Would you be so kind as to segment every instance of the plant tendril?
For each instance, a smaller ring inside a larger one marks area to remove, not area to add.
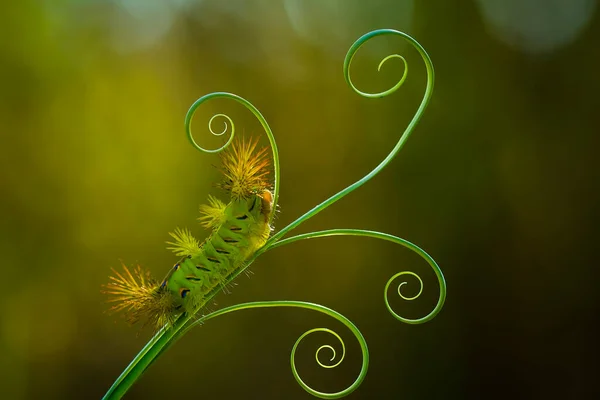
[[[386,57],[379,63],[379,69],[389,58],[401,58],[405,65],[404,74],[397,84],[384,92],[372,94],[358,90],[351,81],[349,70],[351,62],[359,48],[372,38],[383,35],[397,35],[407,40],[419,53],[424,61],[427,73],[427,82],[424,96],[414,116],[401,136],[397,143],[385,159],[369,173],[354,183],[332,196],[304,214],[272,236],[265,245],[267,249],[290,231],[364,184],[380,172],[384,167],[388,165],[401,149],[419,121],[430,100],[434,84],[434,71],[432,61],[423,47],[414,39],[405,33],[390,29],[380,29],[368,33],[359,38],[350,48],[345,58],[343,69],[345,79],[349,86],[359,95],[370,98],[384,97],[393,93],[404,83],[407,72],[407,62],[402,56],[395,54]]]
[[[228,128],[227,122],[224,122],[224,129],[221,133],[217,133],[212,130],[212,123],[215,118],[219,117],[223,117],[227,119],[230,123],[232,127],[232,132],[231,136],[233,136],[235,127],[234,126],[233,122],[230,117],[225,114],[215,114],[209,121],[208,126],[209,124],[209,129],[211,133],[212,134],[216,136],[220,136],[227,132],[227,128]],[[203,149],[203,151],[207,151],[210,152],[209,150]]]
[[[320,312],[334,318],[346,326],[355,336],[360,346],[362,355],[362,364],[359,374],[353,383],[345,389],[337,392],[331,393],[321,392],[314,389],[307,385],[301,378],[297,370],[295,362],[295,356],[297,348],[300,342],[308,335],[315,332],[325,332],[331,334],[337,338],[342,347],[342,354],[339,360],[333,365],[327,365],[322,363],[318,357],[320,351],[325,348],[332,349],[333,355],[330,361],[334,361],[336,353],[333,347],[329,345],[324,345],[318,348],[315,354],[316,361],[318,365],[324,368],[334,368],[341,364],[345,356],[345,344],[341,337],[333,330],[326,328],[315,328],[307,331],[297,339],[291,351],[290,362],[293,376],[301,387],[306,391],[314,396],[325,399],[337,399],[345,396],[351,393],[361,384],[365,377],[368,369],[369,355],[367,344],[362,334],[356,326],[347,318],[341,314],[331,309],[321,305],[313,303],[298,301],[261,301],[238,304],[215,311],[199,318],[192,323],[188,324],[186,327],[173,337],[172,342],[174,342],[192,328],[209,320],[218,316],[232,312],[246,309],[278,307],[289,307],[302,308]]]
[[[414,297],[408,297],[401,294],[401,287],[408,282],[401,282],[397,290],[401,298],[405,300],[413,300],[419,297],[423,290],[423,284],[422,280],[416,273],[408,271],[399,272],[393,276],[388,280],[384,290],[384,299],[387,309],[396,319],[409,324],[420,324],[428,321],[435,317],[441,310],[445,301],[446,293],[446,283],[442,271],[432,257],[418,246],[404,239],[389,234],[373,231],[354,229],[333,229],[307,233],[284,239],[274,244],[267,249],[263,248],[257,253],[263,253],[269,250],[304,239],[333,236],[362,236],[375,238],[389,241],[403,246],[416,253],[429,264],[438,279],[439,291],[438,301],[434,309],[428,314],[422,318],[414,319],[405,318],[394,312],[389,303],[388,298],[388,290],[392,282],[398,277],[402,275],[410,275],[416,277],[420,284],[420,290]]]
[[[219,133],[213,131],[212,126],[214,119],[218,117],[222,117],[228,120],[231,126],[231,131],[230,136],[226,143],[222,146],[216,149],[212,150],[203,148],[196,142],[191,134],[191,118],[190,116],[189,132],[188,136],[193,145],[198,149],[204,152],[209,153],[217,153],[225,149],[232,141],[235,135],[235,126],[232,120],[228,115],[224,114],[214,114],[210,119],[208,123],[208,127],[211,134],[215,136],[221,136],[226,133],[228,128],[227,121],[224,121],[224,130]]]
[[[336,357],[336,353],[335,348],[329,345],[324,345],[318,348],[315,354],[316,361],[321,367],[326,368],[334,368],[338,366],[343,360],[345,356],[345,347],[344,343],[335,332],[325,328],[317,328],[312,331],[322,331],[327,332],[337,337],[341,344],[343,349],[341,358],[338,362],[332,365],[328,365],[321,363],[318,356],[320,351],[323,349],[331,349],[332,355],[329,361],[333,361]]]
[[[225,122],[225,130],[220,133],[216,133],[212,128],[212,123],[215,118],[222,117],[229,121],[231,128],[231,133],[227,142],[222,146],[214,150],[205,149],[196,143],[193,137],[191,130],[191,126],[194,113],[199,106],[210,99],[221,98],[226,98],[235,100],[249,110],[259,121],[266,133],[269,140],[272,151],[273,158],[274,180],[273,207],[276,207],[278,203],[280,178],[280,168],[278,150],[273,133],[265,118],[255,106],[247,100],[235,94],[224,92],[214,92],[201,97],[194,102],[188,111],[185,118],[185,128],[186,134],[192,145],[197,149],[203,152],[210,153],[217,153],[223,151],[233,140],[235,133],[235,126],[231,118],[225,114],[216,114],[211,117],[208,124],[209,130],[213,135],[218,136],[223,135],[227,130],[227,122]],[[276,213],[272,213],[269,220],[270,225]]]
[[[407,275],[405,274],[411,275],[417,278],[420,284],[420,288],[418,293],[415,296],[411,297],[407,297],[402,294],[401,291],[402,286],[409,283],[405,281],[399,284],[397,291],[398,295],[403,299],[409,301],[413,300],[417,298],[421,295],[423,288],[423,283],[420,277],[416,274],[412,272],[408,271],[404,271],[395,275],[391,278],[390,279],[389,283],[397,277],[403,275]]]

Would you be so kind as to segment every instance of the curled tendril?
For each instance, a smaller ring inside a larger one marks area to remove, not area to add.
[[[386,57],[379,63],[378,70],[388,60],[392,58],[400,58],[403,62],[405,67],[403,76],[393,87],[380,93],[368,93],[358,90],[351,81],[349,70],[351,62],[359,48],[372,38],[384,35],[393,35],[402,37],[410,43],[419,53],[424,61],[427,73],[427,82],[424,96],[414,116],[400,137],[397,143],[383,161],[370,172],[354,183],[332,196],[304,214],[272,236],[263,247],[267,249],[293,229],[358,188],[370,180],[392,161],[404,145],[420,119],[431,98],[434,82],[434,72],[433,65],[429,56],[423,47],[412,37],[402,32],[389,29],[383,29],[370,32],[359,38],[350,48],[346,55],[343,67],[344,78],[353,91],[364,97],[372,98],[388,96],[394,92],[404,83],[408,69],[408,65],[405,59],[396,53]]]
[[[423,283],[420,277],[416,274],[412,272],[408,271],[404,271],[394,275],[392,278],[390,278],[385,288],[386,293],[393,280],[402,275],[411,275],[417,278],[420,284],[420,288],[418,293],[412,297],[407,297],[402,294],[401,291],[403,285],[407,284],[406,280],[398,285],[397,291],[398,295],[403,299],[409,301],[414,300],[420,296],[422,292],[423,288]]]
[[[369,93],[361,91],[354,85],[351,79],[349,72],[350,65],[353,58],[356,52],[361,45],[366,42],[362,42],[352,51],[352,47],[349,53],[350,57],[347,56],[346,58],[348,65],[344,67],[348,71],[344,73],[348,84],[355,92],[364,97],[371,98],[379,98],[384,97],[394,92],[402,86],[407,76],[408,72],[408,64],[404,57],[400,55],[396,54],[389,55],[381,60],[378,66],[377,70],[380,71],[384,63],[388,60],[394,58],[398,58],[402,60],[404,65],[404,71],[402,76],[398,82],[391,88],[385,91],[377,93]]]
[[[403,246],[416,253],[429,264],[438,279],[439,291],[438,301],[434,309],[424,317],[416,319],[411,319],[403,317],[394,312],[391,307],[388,300],[388,290],[392,282],[398,277],[402,275],[410,275],[417,278],[421,286],[419,292],[414,297],[406,297],[401,292],[401,287],[408,282],[402,282],[398,287],[398,293],[403,300],[413,300],[419,297],[423,290],[423,284],[422,280],[416,273],[408,271],[399,272],[390,278],[387,283],[384,290],[384,298],[386,306],[389,311],[396,319],[409,324],[420,324],[428,321],[435,317],[441,310],[445,301],[446,293],[446,283],[443,274],[441,270],[433,258],[418,246],[404,239],[389,234],[373,231],[354,229],[333,229],[324,231],[312,232],[291,237],[277,242],[268,249],[262,249],[258,252],[262,252],[301,240],[321,237],[334,236],[363,236],[386,240]]]
[[[206,149],[200,146],[194,139],[191,133],[191,117],[190,115],[189,125],[186,121],[186,128],[188,132],[188,137],[193,145],[193,146],[202,151],[208,153],[217,153],[225,149],[232,141],[234,137],[235,133],[235,126],[232,120],[228,115],[224,114],[214,114],[210,119],[208,123],[208,127],[211,134],[215,136],[221,136],[227,132],[228,128],[227,121],[228,121],[231,127],[231,132],[229,138],[226,143],[222,146],[216,149]],[[213,121],[218,117],[222,117],[226,119],[224,122],[224,128],[222,132],[218,133],[213,130],[212,125]]]
[[[369,355],[367,343],[359,329],[347,318],[341,314],[331,309],[318,304],[299,301],[262,301],[260,302],[254,302],[238,304],[215,311],[199,318],[194,322],[189,324],[172,338],[171,344],[195,326],[203,323],[215,317],[229,313],[246,309],[278,307],[291,307],[307,309],[320,312],[336,319],[348,328],[356,338],[360,346],[362,355],[362,362],[361,369],[357,377],[353,383],[345,389],[337,392],[329,393],[317,391],[305,383],[301,378],[297,370],[295,362],[295,358],[297,347],[304,338],[310,334],[316,332],[326,332],[336,337],[342,346],[342,354],[337,362],[331,365],[326,365],[319,360],[319,353],[324,349],[330,349],[333,355],[329,361],[334,361],[336,354],[335,349],[330,345],[324,345],[319,347],[314,354],[318,365],[324,368],[334,368],[340,365],[344,359],[345,355],[345,344],[341,337],[333,330],[326,328],[315,328],[307,331],[298,338],[293,346],[290,358],[290,362],[293,376],[301,387],[306,391],[314,396],[325,399],[337,399],[345,396],[351,393],[361,384],[365,377],[368,369]]]
[[[188,139],[195,148],[203,152],[210,153],[217,153],[222,151],[229,146],[235,135],[235,126],[232,119],[228,115],[219,113],[212,116],[208,122],[208,126],[210,133],[216,136],[220,136],[226,133],[228,127],[227,120],[231,127],[231,132],[229,138],[225,144],[217,149],[211,150],[201,147],[195,140],[191,130],[192,120],[195,112],[199,106],[210,99],[221,98],[231,99],[241,104],[250,111],[259,121],[266,133],[270,143],[273,157],[274,179],[274,191],[273,196],[274,208],[278,204],[279,190],[279,182],[280,170],[278,150],[273,133],[266,120],[257,108],[247,100],[235,94],[223,92],[215,92],[203,96],[195,101],[187,112],[185,119],[185,129]],[[225,129],[219,133],[215,132],[212,127],[212,122],[218,117],[226,118]],[[269,223],[271,223],[275,213],[271,213]]]
[[[216,136],[220,136],[227,132],[227,122],[224,122],[224,126],[225,126],[223,131],[219,133],[214,132],[212,129],[212,123],[215,118],[219,117],[223,117],[227,119],[230,123],[232,128],[232,132],[231,136],[233,137],[235,127],[233,122],[230,117],[225,114],[215,114],[209,121],[209,130],[212,134]],[[203,148],[203,151],[210,151],[208,150],[204,150]]]
[[[334,368],[341,364],[341,363],[345,357],[345,345],[343,341],[338,334],[331,330],[326,328],[316,328],[311,330],[304,333],[297,341],[293,348],[292,353],[294,353],[297,346],[304,337],[311,333],[320,331],[329,333],[335,336],[339,340],[342,347],[342,354],[339,360],[335,364],[329,365],[324,364],[320,361],[319,356],[320,351],[324,349],[329,349],[333,353],[329,361],[333,361],[336,357],[336,353],[335,348],[330,345],[323,345],[316,350],[315,355],[315,359],[318,365],[324,368]]]

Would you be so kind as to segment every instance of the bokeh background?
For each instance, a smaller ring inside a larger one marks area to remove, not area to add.
[[[439,291],[433,274],[418,256],[390,243],[364,238],[326,238],[298,243],[268,252],[251,266],[252,277],[241,276],[231,294],[219,294],[215,308],[251,300],[301,299],[326,305],[349,317],[362,330],[371,351],[370,371],[352,399],[454,399],[531,398],[582,399],[597,396],[598,314],[597,270],[599,179],[600,19],[596,0],[317,1],[283,0],[75,0],[45,1],[23,0],[0,4],[0,247],[3,281],[0,293],[0,389],[3,399],[98,399],[150,337],[150,330],[130,327],[118,316],[108,316],[100,289],[114,266],[140,264],[161,278],[177,258],[164,248],[174,227],[188,227],[200,238],[206,234],[196,222],[198,205],[216,190],[218,157],[196,152],[184,137],[183,118],[194,99],[213,91],[231,91],[248,99],[262,111],[275,133],[281,157],[281,208],[275,226],[281,228],[318,203],[364,175],[385,157],[416,110],[425,86],[425,69],[416,51],[396,37],[375,39],[359,51],[352,69],[355,83],[366,92],[388,89],[402,72],[401,63],[392,60],[377,74],[379,59],[398,51],[410,62],[405,87],[386,99],[370,100],[355,95],[345,84],[341,66],[348,47],[361,35],[376,28],[395,28],[413,35],[429,51],[436,68],[435,96],[411,139],[392,164],[365,186],[299,227],[295,233],[339,227],[379,230],[406,238],[428,251],[442,267],[449,286],[444,310],[428,324],[411,326],[395,321],[384,308],[382,288],[389,277],[404,268],[422,274],[425,294],[412,303],[393,301],[396,311],[410,318],[425,315],[434,305]],[[218,318],[193,331],[165,354],[126,395],[130,399],[218,398],[310,399],[291,377],[288,351],[301,332],[321,325],[335,329],[345,338],[349,354],[340,368],[324,371],[314,363],[314,349],[333,339],[315,334],[299,348],[299,369],[306,382],[323,391],[340,390],[352,382],[360,366],[360,352],[350,333],[329,319],[310,311],[274,309],[245,311]],[[194,120],[195,136],[207,146],[215,145],[205,128],[209,116],[224,111],[233,117],[240,133],[264,135],[257,121],[241,105],[216,100],[201,107]]]

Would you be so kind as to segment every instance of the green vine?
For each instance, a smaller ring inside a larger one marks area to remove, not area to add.
[[[404,64],[403,75],[393,87],[380,93],[369,93],[360,91],[352,82],[349,71],[351,63],[359,48],[372,38],[383,35],[395,35],[405,39],[417,50],[424,60],[427,73],[427,82],[424,96],[414,116],[392,150],[382,162],[364,177],[322,202],[273,235],[249,260],[245,266],[229,277],[226,283],[231,282],[251,264],[256,258],[267,251],[299,240],[338,235],[363,236],[385,240],[401,245],[418,254],[431,266],[437,278],[440,292],[437,304],[431,312],[422,318],[414,319],[404,318],[392,310],[388,300],[389,288],[398,277],[405,275],[413,276],[419,281],[420,289],[416,296],[408,297],[403,295],[400,288],[408,282],[399,283],[397,294],[404,300],[413,300],[419,297],[423,289],[423,282],[417,274],[409,271],[400,272],[391,277],[385,285],[384,298],[386,307],[396,319],[409,324],[419,324],[429,321],[437,315],[443,306],[446,295],[446,284],[441,270],[432,257],[413,243],[395,236],[383,233],[356,229],[336,229],[307,233],[283,239],[286,234],[368,181],[389,164],[403,146],[421,117],[431,97],[434,83],[434,72],[432,63],[426,51],[414,38],[402,32],[389,29],[382,29],[367,33],[357,40],[350,48],[345,58],[343,72],[346,82],[359,95],[370,98],[380,98],[392,94],[404,83],[408,70],[408,64],[402,56],[395,54],[387,56],[379,63],[378,70],[390,59],[399,58]],[[114,383],[104,397],[105,400],[120,399],[162,353],[193,327],[218,316],[243,309],[273,307],[293,307],[307,309],[323,313],[336,319],[346,326],[354,335],[358,341],[361,349],[363,362],[359,375],[351,385],[342,391],[331,393],[320,392],[307,385],[300,377],[295,365],[295,355],[298,344],[308,334],[318,331],[330,333],[338,339],[342,347],[342,353],[338,361],[332,365],[322,364],[318,357],[320,350],[327,348],[333,352],[332,362],[335,358],[335,351],[331,345],[320,346],[315,356],[319,365],[325,368],[334,368],[343,361],[345,354],[345,346],[340,336],[332,330],[325,328],[314,328],[301,335],[292,348],[291,361],[292,374],[301,387],[309,393],[319,398],[332,399],[343,397],[354,391],[362,382],[367,372],[369,357],[366,341],[356,326],[348,319],[335,311],[320,305],[301,301],[262,301],[234,305],[200,317],[193,313],[183,313],[170,328],[162,328],[142,349]],[[235,132],[235,127],[231,118],[224,114],[216,114],[209,121],[208,126],[211,133],[217,136],[225,134],[228,130],[228,122],[231,127],[230,137],[222,147],[214,150],[205,149],[198,145],[192,136],[191,125],[194,113],[199,106],[209,100],[217,98],[233,99],[247,108],[254,114],[264,128],[272,147],[275,178],[273,200],[275,208],[278,202],[280,177],[278,152],[273,133],[262,114],[250,102],[232,93],[218,92],[206,95],[197,100],[190,108],[185,119],[186,134],[194,147],[203,152],[216,153],[226,148],[232,142]],[[213,131],[212,124],[216,118],[225,118],[225,129],[220,132]],[[211,299],[220,290],[216,289],[207,296]]]

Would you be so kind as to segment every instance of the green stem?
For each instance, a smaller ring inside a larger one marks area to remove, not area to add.
[[[157,333],[136,356],[128,366],[117,379],[104,396],[103,400],[121,399],[122,397],[139,378],[152,362],[161,352],[164,347],[168,345],[175,333],[190,319],[185,313],[176,322],[172,328],[168,329],[164,328]]]

